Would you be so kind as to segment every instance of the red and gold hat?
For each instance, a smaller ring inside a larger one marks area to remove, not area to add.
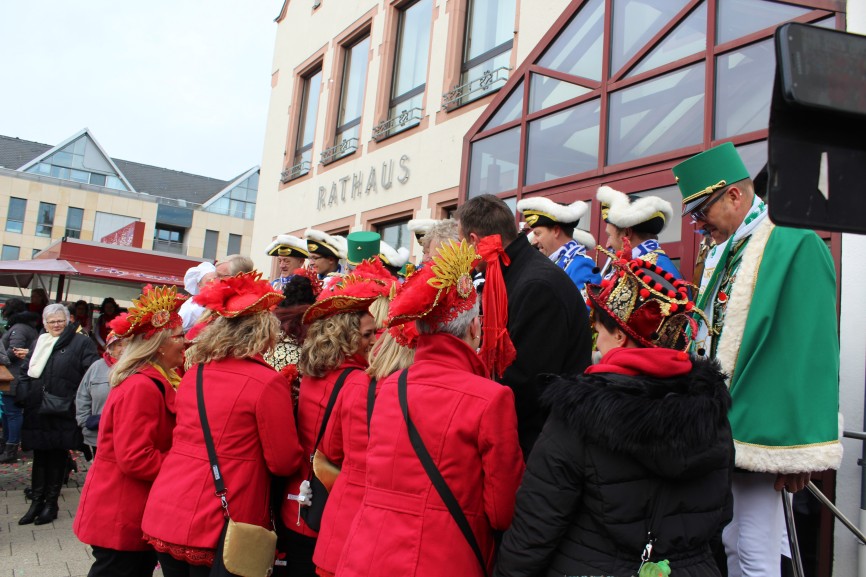
[[[303,322],[306,324],[341,313],[366,311],[378,297],[389,295],[395,283],[395,279],[376,258],[361,263],[356,269],[349,274],[345,275],[327,287],[319,294],[315,303],[309,307],[303,317]]]
[[[118,315],[109,323],[109,327],[121,338],[142,334],[148,339],[160,330],[173,329],[182,326],[182,320],[178,313],[180,307],[187,297],[183,295],[178,294],[175,286],[162,286],[154,287],[146,284],[140,297],[133,300],[133,306],[129,308],[128,313]]]
[[[205,285],[199,294],[193,297],[194,302],[212,311],[217,315],[227,318],[235,318],[241,316],[250,315],[269,310],[284,298],[282,293],[274,290],[269,283],[261,278],[261,273],[256,271],[240,273],[232,277],[223,278]]]
[[[590,306],[611,316],[623,331],[642,346],[687,350],[697,327],[692,315],[700,312],[689,298],[689,283],[675,277],[669,272],[654,264],[641,259],[627,259],[622,255],[631,255],[631,247],[626,239],[622,250],[612,257],[613,275],[602,281],[600,285],[586,285]]]
[[[473,247],[465,241],[458,244],[450,240],[448,245],[443,245],[439,248],[438,255],[433,257],[432,266],[425,266],[407,279],[397,292],[390,306],[388,325],[392,327],[411,321],[422,319],[434,325],[447,323],[474,306],[477,296],[472,280],[472,270],[480,258]]]

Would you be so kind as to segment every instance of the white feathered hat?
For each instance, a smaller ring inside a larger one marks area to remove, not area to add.
[[[307,241],[307,249],[309,253],[339,259],[345,259],[347,255],[348,244],[346,238],[338,235],[331,235],[324,232],[313,229],[307,229],[303,235]]]
[[[673,209],[671,203],[657,196],[648,196],[628,195],[607,186],[601,186],[597,192],[597,198],[601,204],[602,219],[621,229],[631,228],[637,231],[652,234],[659,234],[673,217]]]
[[[520,200],[517,204],[517,210],[523,214],[526,223],[529,227],[558,225],[575,227],[579,220],[589,211],[589,202],[577,201],[569,205],[563,205],[553,201],[548,198],[539,196]]]
[[[270,256],[276,257],[283,256],[291,256],[305,258],[309,257],[306,241],[295,236],[284,234],[276,237],[266,248],[266,253]]]
[[[421,238],[439,221],[435,219],[412,219],[408,221],[407,226],[409,231],[414,233],[416,239],[420,242]]]
[[[398,270],[402,268],[409,260],[410,254],[409,250],[404,247],[400,247],[395,250],[394,248],[384,241],[380,241],[380,248],[379,257],[385,266]]]

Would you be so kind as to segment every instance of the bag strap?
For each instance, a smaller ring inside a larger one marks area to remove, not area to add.
[[[409,416],[407,394],[407,377],[408,369],[404,369],[401,373],[398,380],[398,397],[403,416],[406,423],[411,444],[436,490],[442,499],[474,553],[482,570],[482,574],[487,575],[486,564],[475,536],[467,519],[456,498],[438,469],[423,442],[417,429]]]
[[[339,376],[335,384],[331,393],[316,441],[311,454],[311,460],[323,437],[334,406],[345,381],[349,374],[353,371],[360,369],[357,367],[348,367]]]
[[[155,377],[150,376],[150,378],[160,391],[161,392],[164,397],[165,395],[165,388],[163,384],[160,380]]]
[[[226,496],[227,491],[219,467],[213,439],[209,425],[204,401],[203,380],[203,372],[204,368],[203,364],[199,364],[197,368],[196,386],[198,409],[205,442],[211,467],[211,473],[214,479],[215,491],[216,496],[220,498],[225,516],[228,517],[228,506]]]
[[[377,379],[374,377],[373,379],[372,377],[368,386],[367,397],[367,427],[368,439],[370,432],[370,426],[372,415],[373,410],[376,398],[376,393]]]

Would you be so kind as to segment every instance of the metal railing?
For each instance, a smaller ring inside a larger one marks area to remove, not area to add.
[[[479,97],[487,93],[497,83],[506,84],[508,77],[509,67],[501,67],[496,69],[484,71],[481,77],[460,85],[456,85],[450,90],[443,94],[441,108],[446,111],[451,111],[474,99],[473,96]]]
[[[355,137],[350,139],[344,139],[339,143],[331,147],[324,150],[320,153],[320,164],[327,165],[357,150],[359,143],[359,139]]]
[[[423,117],[423,110],[418,107],[403,110],[392,118],[384,120],[374,126],[372,137],[374,141],[378,142],[409,128],[418,125]]]
[[[286,169],[281,174],[281,182],[285,183],[309,173],[311,168],[311,163],[305,160]]]

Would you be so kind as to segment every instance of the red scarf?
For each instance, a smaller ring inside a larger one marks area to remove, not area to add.
[[[108,351],[105,351],[102,356],[103,359],[108,367],[110,367],[114,365],[117,361],[117,359],[116,359],[110,355]]]
[[[660,378],[669,378],[687,374],[692,368],[692,363],[687,353],[667,348],[627,348],[617,347],[607,352],[598,364],[592,365],[585,370],[585,374],[604,373],[613,373],[631,376],[646,376]]]
[[[512,364],[516,357],[516,350],[507,331],[508,311],[508,298],[501,266],[510,264],[510,259],[502,246],[501,236],[497,234],[483,237],[475,248],[486,264],[485,281],[482,296],[483,323],[482,328],[483,340],[479,355],[494,377],[501,377],[507,367]]]

